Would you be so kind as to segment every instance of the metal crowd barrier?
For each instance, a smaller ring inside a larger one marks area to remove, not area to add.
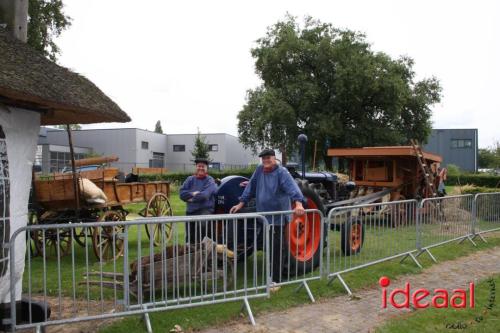
[[[293,211],[277,212],[270,212],[262,213],[268,221],[270,230],[269,236],[270,240],[270,266],[272,282],[273,286],[277,286],[300,283],[299,289],[304,288],[312,302],[316,302],[307,282],[320,279],[323,258],[324,240],[324,217],[322,212],[317,209],[306,209],[304,216],[294,216]]]
[[[351,290],[340,275],[351,271],[400,257],[410,257],[420,268],[421,266],[414,255],[415,249],[415,240],[418,204],[416,200],[396,201],[334,208],[329,212],[327,220],[327,228],[341,232],[330,232],[327,239],[326,270],[330,285],[337,278],[346,291],[352,296]]]
[[[148,331],[152,331],[148,313],[226,302],[242,301],[252,323],[255,324],[248,299],[269,296],[269,242],[265,231],[269,229],[265,218],[257,214],[235,214],[230,215],[188,216],[168,218],[150,218],[131,221],[33,225],[18,230],[11,236],[10,247],[11,277],[16,273],[14,244],[18,238],[24,240],[26,232],[29,246],[35,245],[39,250],[40,255],[34,258],[31,251],[26,251],[26,265],[24,273],[23,298],[29,304],[27,318],[17,321],[16,314],[16,301],[11,301],[11,330],[34,328],[38,331],[45,326],[142,314]],[[246,234],[244,239],[236,238],[240,225],[245,230],[263,228],[263,232],[249,240]],[[32,304],[41,301],[50,304],[52,314],[47,313],[47,308],[43,314],[32,313]],[[83,242],[83,247],[77,246],[72,234],[94,238],[96,247],[90,241]],[[11,300],[15,300],[15,279],[11,279]],[[148,227],[151,239],[144,237],[144,224]],[[255,251],[249,252],[251,246]],[[263,250],[262,254],[256,251]]]
[[[475,209],[473,229],[473,239],[476,237],[480,237],[484,241],[482,234],[490,232],[499,231],[500,229],[500,192],[495,193],[480,193],[475,195],[474,200],[474,207]]]
[[[429,249],[449,242],[469,240],[475,246],[474,238],[478,237],[485,241],[481,234],[500,230],[500,192],[425,199],[419,203],[415,200],[407,200],[332,208],[326,219],[319,210],[311,209],[302,217],[294,216],[292,211],[248,214],[215,215],[141,219],[132,221],[31,225],[16,231],[10,239],[11,277],[16,274],[14,245],[17,239],[27,239],[30,250],[26,252],[26,265],[24,274],[23,297],[30,303],[42,301],[51,304],[52,316],[45,312],[39,319],[30,306],[27,320],[16,322],[16,302],[11,302],[11,330],[34,328],[40,330],[45,326],[134,315],[143,315],[148,332],[152,331],[148,313],[226,302],[242,301],[251,322],[255,324],[248,299],[270,296],[271,286],[300,284],[299,289],[304,288],[313,303],[314,298],[307,282],[327,276],[329,285],[337,278],[348,293],[353,294],[341,276],[345,273],[397,258],[411,258],[417,266],[422,267],[417,259],[424,252],[436,261]],[[11,278],[11,299],[15,300],[15,286]],[[145,234],[153,235],[149,240]]]
[[[426,252],[433,261],[437,262],[429,249],[451,242],[456,241],[462,242],[468,240],[475,246],[477,245],[473,240],[474,202],[474,195],[459,195],[453,196],[430,198],[423,199],[420,203],[419,208],[419,216],[416,247],[418,251],[417,257]]]

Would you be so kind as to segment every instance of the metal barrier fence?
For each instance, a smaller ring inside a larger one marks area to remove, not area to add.
[[[389,260],[400,257],[410,257],[420,268],[421,266],[413,254],[415,250],[415,240],[418,202],[414,200],[388,202],[334,208],[330,211],[327,220],[328,228],[341,232],[330,232],[327,238],[326,271],[330,284],[337,278],[346,290],[351,296],[351,291],[341,276],[341,274]]]
[[[307,281],[317,280],[321,278],[321,271],[323,258],[324,238],[324,217],[322,212],[317,209],[306,209],[304,216],[294,216],[293,211],[279,212],[269,212],[263,213],[269,224],[270,232],[270,259],[271,275],[274,286],[293,284],[300,283],[299,289],[304,288],[312,302],[316,302],[308,285]]]
[[[297,217],[292,211],[267,213],[151,218],[132,221],[34,225],[16,231],[10,241],[11,277],[15,274],[15,255],[13,248],[17,238],[23,239],[27,233],[28,246],[37,250],[26,252],[23,294],[28,303],[43,301],[51,305],[53,316],[49,319],[49,313],[33,313],[30,305],[24,322],[16,322],[16,302],[11,302],[11,316],[12,330],[41,327],[87,320],[95,320],[132,315],[143,315],[149,333],[151,329],[149,313],[174,309],[234,301],[242,301],[252,323],[255,323],[248,299],[269,296],[272,285],[300,284],[299,288],[305,288],[311,300],[315,300],[307,282],[327,276],[330,284],[337,278],[349,294],[353,294],[341,276],[345,273],[397,258],[410,258],[420,267],[418,256],[427,252],[433,261],[437,261],[428,249],[451,242],[468,240],[475,245],[474,238],[486,233],[500,230],[500,192],[426,199],[419,203],[415,200],[408,200],[341,207],[331,209],[327,218],[317,209],[306,210],[305,216]],[[15,299],[15,288],[11,279],[11,298]]]
[[[228,215],[192,216],[169,218],[139,219],[134,221],[44,225],[32,225],[16,231],[11,238],[11,277],[16,273],[14,244],[17,238],[24,239],[26,232],[30,248],[34,242],[41,255],[33,258],[31,251],[26,251],[26,265],[24,275],[23,297],[29,307],[25,318],[16,318],[16,301],[11,301],[11,330],[34,328],[38,330],[45,326],[141,314],[144,318],[148,332],[152,331],[148,313],[182,308],[242,300],[251,322],[255,324],[248,299],[269,296],[269,240],[266,236],[269,229],[265,218],[256,214],[236,214]],[[249,240],[246,233],[243,240],[236,236],[240,227],[245,230],[262,228],[263,232]],[[50,305],[53,314],[49,316],[46,307],[43,313],[33,313],[32,304],[41,301]],[[84,246],[80,248],[73,240],[73,234],[78,234]],[[143,238],[145,225],[155,238],[147,239]],[[11,283],[11,300],[15,300],[15,287],[13,277]],[[264,252],[249,256],[248,247]],[[91,245],[86,238],[92,238],[97,247]]]
[[[474,203],[474,195],[459,195],[455,196],[428,198],[421,201],[419,207],[419,216],[416,247],[419,252],[416,256],[417,257],[426,252],[432,260],[436,262],[435,258],[429,250],[434,247],[458,240],[459,241],[469,240],[475,247],[476,245],[473,239]]]
[[[474,204],[475,212],[474,217],[473,232],[475,238],[477,236],[482,238],[481,234],[500,230],[500,193],[480,193],[475,195],[474,200]]]

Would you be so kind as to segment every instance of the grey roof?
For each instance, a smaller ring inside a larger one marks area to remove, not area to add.
[[[0,102],[10,105],[42,111],[41,116],[42,125],[70,124],[77,123],[81,124],[103,122],[130,122],[129,116],[114,102],[89,80],[79,74],[73,72],[47,59],[43,55],[26,44],[19,41],[10,36],[5,30],[0,29]]]

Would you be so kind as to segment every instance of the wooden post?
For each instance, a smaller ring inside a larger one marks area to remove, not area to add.
[[[77,179],[75,163],[74,154],[74,153],[71,130],[69,123],[67,126],[68,139],[69,143],[71,161],[72,167],[73,181],[73,185],[75,197],[76,209],[76,217],[79,218],[79,212],[80,208],[79,199],[79,189]]]

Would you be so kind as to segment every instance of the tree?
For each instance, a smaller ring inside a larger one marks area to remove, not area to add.
[[[157,133],[163,134],[163,132],[160,120],[158,120],[155,125],[155,129],[154,132]]]
[[[201,135],[199,128],[195,140],[194,145],[194,149],[191,153],[194,159],[202,158],[210,161],[209,152],[209,146],[207,142],[206,141],[206,137]]]
[[[285,19],[268,28],[267,35],[257,40],[257,46],[250,51],[255,61],[256,72],[263,82],[258,88],[248,90],[246,103],[238,115],[238,131],[240,139],[244,146],[255,151],[262,146],[278,147],[284,153],[296,150],[298,133],[304,133],[309,137],[308,150],[310,155],[315,139],[320,147],[352,147],[405,144],[412,138],[425,142],[431,130],[431,105],[440,101],[440,84],[436,78],[425,79],[416,82],[412,59],[408,57],[393,59],[383,52],[373,52],[364,35],[353,31],[337,29],[330,24],[307,18],[301,28],[295,18],[288,15]],[[318,152],[327,162],[324,149]]]
[[[59,47],[54,43],[54,38],[59,36],[63,30],[67,29],[71,24],[71,18],[63,13],[64,6],[62,0],[29,0],[28,11],[29,20],[28,21],[28,44],[37,50],[41,52],[52,61],[56,61],[57,56],[60,52]]]
[[[483,149],[479,149],[478,156],[478,164],[480,168],[500,169],[500,142],[496,142],[492,147],[485,148]]]
[[[73,130],[81,130],[82,128],[80,124],[70,124],[70,129]],[[55,125],[55,129],[56,128],[60,129],[65,130],[67,129],[67,125]]]

